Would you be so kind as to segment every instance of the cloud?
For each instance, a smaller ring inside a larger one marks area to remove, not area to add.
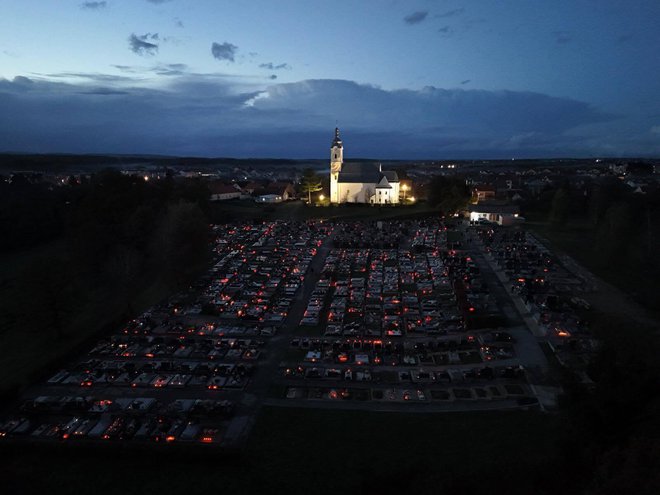
[[[435,15],[436,18],[443,18],[454,17],[464,13],[465,9],[463,8],[459,8],[451,10],[438,14]]]
[[[467,79],[462,81],[461,80],[460,84],[463,85],[467,84],[471,82],[471,79]]]
[[[269,79],[273,80],[277,79],[277,75],[275,74],[271,74],[269,77]]]
[[[211,52],[214,58],[218,60],[226,60],[231,62],[235,62],[235,57],[238,47],[228,42],[221,43],[213,42],[211,48]]]
[[[159,45],[148,40],[158,40],[158,33],[153,34],[149,33],[139,36],[133,33],[129,37],[129,44],[131,51],[142,56],[150,56],[155,55],[158,51]]]
[[[567,31],[553,31],[552,33],[554,37],[557,44],[566,44],[572,41],[573,39],[572,34]]]
[[[170,0],[145,0],[148,2],[154,4],[161,4],[166,3],[172,1]]]
[[[180,28],[184,28],[184,23],[178,18],[174,18],[174,22],[176,27]]]
[[[88,81],[103,83],[127,83],[134,82],[137,80],[131,77],[108,74],[77,72],[60,72],[56,73],[31,73],[39,77],[54,80],[81,80],[85,83]],[[116,66],[119,67],[129,67],[127,66]]]
[[[653,134],[659,134],[660,136],[660,125],[655,125],[650,128],[650,132]]]
[[[291,66],[286,63],[276,64],[278,65],[276,65],[271,62],[267,62],[269,63],[263,63],[259,64],[259,68],[261,68],[271,70],[283,70],[281,69],[290,70]]]
[[[185,64],[181,63],[173,63],[171,64],[167,64],[167,67],[174,70],[179,70],[183,71],[187,69],[189,67]]]
[[[126,95],[130,92],[109,88],[97,88],[95,89],[90,89],[85,91],[81,91],[80,94],[95,95],[107,96],[120,95]]]
[[[631,34],[621,34],[623,35],[619,35],[616,39],[616,42],[620,44],[626,43],[632,40],[633,39],[633,35]]]
[[[629,135],[620,136],[613,118],[583,102],[528,92],[426,88],[418,90],[386,90],[345,80],[312,80],[278,84],[269,76],[248,81],[218,74],[205,76],[188,74],[183,64],[168,64],[146,69],[180,70],[183,74],[159,80],[158,87],[146,87],[145,80],[122,76],[76,73],[56,74],[50,79],[0,80],[0,151],[56,152],[151,153],[182,155],[257,157],[324,157],[336,118],[341,120],[348,157],[366,156],[388,158],[455,158],[602,154],[605,145],[628,147]],[[657,135],[649,134],[649,123],[643,130],[648,139],[640,142],[637,154],[660,151]],[[586,132],[598,125],[613,127],[609,131]]]
[[[33,80],[27,77],[23,76],[15,76],[12,81],[16,84],[24,85],[27,84],[33,84],[34,82]]]
[[[164,75],[169,76],[178,75],[184,75],[188,74],[188,65],[181,63],[173,63],[169,64],[158,64],[154,66],[134,66],[113,64],[111,66],[125,73],[134,74],[143,74],[154,73],[158,75]]]
[[[112,64],[111,67],[113,67],[123,72],[132,73],[134,73],[141,72],[141,68],[140,68],[136,66],[120,65],[116,64]]]
[[[79,6],[83,9],[88,10],[99,10],[104,9],[108,6],[106,1],[85,1]]]
[[[186,64],[178,63],[169,64],[159,65],[150,69],[150,70],[159,75],[170,76],[176,76],[183,75],[187,73],[188,67]]]
[[[438,32],[442,34],[443,35],[442,37],[446,38],[450,37],[453,33],[453,29],[448,25],[447,25],[438,29]]]
[[[417,11],[404,17],[404,22],[410,25],[418,24],[422,22],[426,19],[428,15],[428,11]]]

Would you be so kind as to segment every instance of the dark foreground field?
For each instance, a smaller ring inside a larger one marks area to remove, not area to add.
[[[287,493],[291,494],[342,493],[509,493],[553,493],[564,490],[556,476],[559,443],[562,433],[559,417],[537,413],[505,412],[481,414],[399,414],[267,408],[261,412],[249,443],[242,452],[224,454],[211,450],[178,450],[164,446],[144,451],[126,450],[114,444],[93,449],[67,443],[54,446],[4,445],[0,447],[4,460],[0,474],[8,493],[120,493],[124,494],[193,493]]]
[[[309,206],[301,200],[292,201],[276,204],[259,204],[250,199],[240,200],[236,199],[222,202],[216,202],[209,205],[210,219],[218,224],[230,221],[260,220],[258,221],[290,220],[305,221],[311,219],[335,219],[365,221],[394,220],[431,215],[438,212],[438,208],[424,202],[395,207],[389,206],[376,206],[357,204],[330,205],[326,202],[322,205]]]

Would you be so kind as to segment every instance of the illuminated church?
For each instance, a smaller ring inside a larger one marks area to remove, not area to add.
[[[330,176],[330,203],[399,204],[399,179],[396,171],[384,171],[379,163],[343,163],[343,145],[339,133],[339,129],[335,127],[335,135],[331,147]]]

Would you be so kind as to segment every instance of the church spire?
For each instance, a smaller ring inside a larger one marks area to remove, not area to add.
[[[337,147],[341,148],[342,146],[342,142],[339,133],[339,129],[337,126],[335,129],[335,133],[334,138],[332,143],[332,147]]]

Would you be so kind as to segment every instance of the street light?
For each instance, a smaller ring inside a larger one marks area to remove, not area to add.
[[[326,197],[322,194],[320,195],[319,196],[319,201],[323,201],[325,198]]]
[[[408,190],[408,186],[405,184],[404,183],[401,187],[401,188],[403,191],[403,199],[405,203],[406,195],[406,191]]]

